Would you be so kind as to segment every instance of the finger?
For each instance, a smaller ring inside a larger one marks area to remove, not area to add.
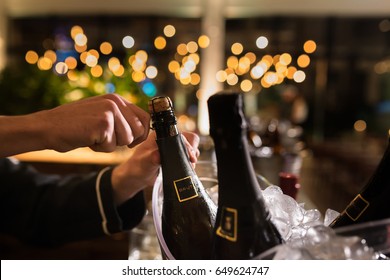
[[[137,119],[137,123],[136,124],[139,129],[138,133],[133,142],[130,147],[133,147],[144,141],[148,136],[149,135],[150,121],[150,115],[146,112],[140,108],[135,105],[131,103],[127,105],[132,109],[131,112],[135,115]]]
[[[159,152],[160,151],[156,150],[151,153],[151,157],[150,159],[152,164],[156,166],[159,165],[160,165],[161,161]]]
[[[105,97],[115,102],[118,107],[119,111],[116,116],[116,130],[118,145],[128,145],[129,147],[133,147],[145,140],[148,134],[149,130],[149,115],[145,111],[116,94],[110,94]]]
[[[138,120],[136,119],[130,121],[123,116],[121,112],[120,113],[118,108],[118,112],[116,112],[114,121],[115,131],[114,131],[116,138],[116,143],[118,146],[131,145],[134,141],[142,128],[137,127]]]
[[[84,105],[88,103],[98,102],[102,100],[103,99],[105,99],[108,94],[104,94],[106,95],[101,95],[97,96],[89,97],[74,101],[67,103],[68,104],[76,103],[79,104],[84,104]]]
[[[102,139],[97,139],[93,145],[89,146],[91,149],[97,152],[113,152],[116,148],[117,147],[116,142],[116,138],[115,134],[113,130],[109,130],[105,132],[105,134]]]
[[[196,161],[200,154],[199,148],[200,139],[198,135],[194,133],[190,132],[183,132],[183,134],[185,137],[187,141],[191,146],[195,157],[195,161]]]
[[[194,133],[185,131],[181,133],[185,136],[186,139],[193,148],[196,149],[198,148],[200,141],[200,139],[198,135]]]
[[[197,161],[197,156],[200,154],[196,151],[199,149],[193,147],[183,134],[182,133],[183,142],[187,150],[189,158],[192,163],[196,163]]]
[[[135,133],[137,133],[136,125],[132,124],[137,122],[137,118],[133,115],[132,118],[135,120],[131,120],[126,119],[122,113],[123,109],[121,111],[120,107],[123,107],[123,104],[118,96],[114,96],[111,98],[108,97],[109,101],[107,106],[109,106],[107,110],[113,115],[113,124],[114,128],[112,132],[115,136],[115,140],[114,144],[118,146],[122,146],[131,144],[135,138]]]

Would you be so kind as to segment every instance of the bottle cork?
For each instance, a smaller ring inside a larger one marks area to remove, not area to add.
[[[153,113],[157,113],[169,110],[172,110],[173,106],[170,98],[166,96],[161,96],[153,98],[148,102],[149,112]]]

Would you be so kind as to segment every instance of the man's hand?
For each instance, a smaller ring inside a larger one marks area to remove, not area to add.
[[[160,165],[160,156],[156,140],[156,135],[154,131],[152,131],[146,140],[135,148],[133,153],[127,161],[115,167],[112,173],[112,184],[114,191],[114,196],[115,202],[119,205],[133,196],[139,191],[147,187],[153,186],[154,183],[157,177]],[[196,134],[189,132],[183,132],[182,135],[189,154],[190,161],[195,164],[199,155],[198,144],[199,146],[199,138]]]
[[[6,157],[21,153],[47,149],[53,149],[60,152],[64,152],[81,147],[89,147],[96,151],[111,152],[118,146],[126,145],[133,147],[145,140],[149,132],[150,118],[148,113],[116,94],[105,94],[105,95],[88,98],[70,103],[48,110],[44,110],[31,114],[16,116],[0,116],[0,157]]]
[[[47,149],[48,148],[63,152],[77,148],[87,146],[96,151],[107,152],[111,152],[118,146],[126,146],[133,147],[145,140],[149,132],[150,118],[149,114],[133,104],[116,94],[105,94],[105,95],[85,99],[60,106],[53,109],[39,112],[35,115],[36,121],[42,124],[44,128]]]

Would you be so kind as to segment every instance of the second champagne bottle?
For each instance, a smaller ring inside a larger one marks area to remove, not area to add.
[[[210,97],[208,103],[210,122],[210,134],[214,140],[217,163],[219,188],[218,195],[218,209],[214,233],[213,258],[220,259],[252,259],[268,249],[282,243],[282,237],[273,223],[258,182],[252,163],[248,148],[247,125],[243,110],[242,94],[221,92]]]

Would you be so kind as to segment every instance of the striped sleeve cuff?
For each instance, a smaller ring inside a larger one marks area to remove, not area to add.
[[[102,228],[104,233],[108,235],[110,235],[111,234],[107,227],[107,217],[105,212],[103,203],[102,199],[101,186],[102,177],[104,173],[110,170],[110,167],[107,167],[102,170],[99,173],[96,180],[96,188],[97,200],[99,208],[99,210],[102,220]]]
[[[96,191],[97,201],[101,218],[101,225],[103,232],[107,235],[131,229],[139,224],[145,214],[146,208],[143,193],[142,191],[138,193],[133,197],[118,207],[115,204],[113,198],[113,192],[111,182],[112,168],[108,167],[100,171],[96,179]]]

